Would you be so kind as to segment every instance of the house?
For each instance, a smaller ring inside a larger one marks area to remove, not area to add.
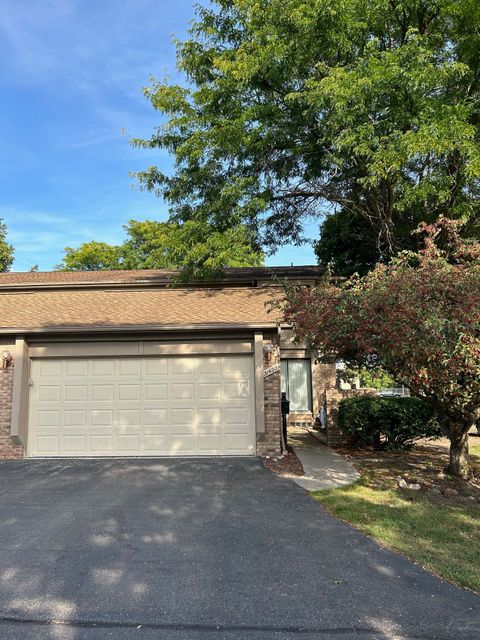
[[[316,364],[306,349],[294,343],[288,328],[280,325],[279,310],[269,310],[269,303],[282,294],[274,278],[283,278],[311,285],[323,273],[319,267],[228,268],[222,280],[210,283],[192,283],[184,287],[171,287],[175,272],[158,270],[145,271],[0,273],[0,459],[24,457],[262,455],[280,453],[280,391],[285,390],[291,402],[291,422],[310,423],[320,410],[326,390],[335,385],[335,366]]]

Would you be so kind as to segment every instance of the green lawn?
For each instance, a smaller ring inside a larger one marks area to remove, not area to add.
[[[471,442],[469,447],[471,455],[480,458],[480,443],[475,442],[472,444]]]
[[[415,452],[392,455],[390,462],[387,454],[354,461],[362,474],[361,480],[350,487],[313,493],[314,497],[334,515],[350,523],[385,546],[397,551],[445,579],[480,593],[480,506],[478,502],[466,504],[462,497],[447,499],[431,495],[425,486],[420,493],[396,489],[394,478],[395,474],[415,474],[408,480],[423,481],[420,470],[424,471],[425,481],[430,480],[430,474],[426,474],[425,457],[421,458],[422,464],[414,464]],[[471,452],[476,463],[480,463],[480,443],[472,443]],[[468,496],[469,486],[463,494]]]

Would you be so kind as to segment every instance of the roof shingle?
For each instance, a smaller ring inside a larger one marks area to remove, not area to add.
[[[143,285],[164,285],[172,281],[179,272],[177,270],[154,269],[150,270],[75,271],[25,272],[10,272],[0,273],[0,288],[16,287],[21,286],[27,288],[42,288],[48,286],[70,286],[114,284]],[[278,277],[301,278],[319,278],[325,271],[322,267],[310,265],[308,266],[286,267],[260,267],[226,268],[222,277],[215,281],[222,285],[240,282],[248,283],[257,280],[269,279],[274,275]],[[195,284],[202,286],[200,282]]]
[[[80,289],[57,291],[4,292],[0,294],[0,327],[3,332],[15,329],[35,330],[44,329],[76,329],[146,327],[212,325],[224,325],[273,324],[279,320],[279,310],[269,311],[269,302],[281,295],[279,288],[262,288],[185,289],[169,288],[115,290],[96,290]]]

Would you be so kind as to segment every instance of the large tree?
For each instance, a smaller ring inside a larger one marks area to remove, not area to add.
[[[13,263],[14,259],[14,250],[13,246],[8,243],[6,239],[7,233],[7,227],[3,220],[0,217],[0,272],[4,272],[9,271]]]
[[[337,212],[329,215],[320,226],[320,237],[313,245],[318,262],[321,266],[328,267],[335,275],[344,276],[349,276],[355,273],[362,275],[375,266],[377,262],[381,260],[382,256],[371,228],[368,222],[351,211],[342,209]]]
[[[419,221],[433,222],[440,215],[470,220],[478,218],[480,177],[480,34],[480,3],[476,0],[233,0],[215,0],[206,8],[200,8],[188,40],[177,43],[178,65],[186,80],[182,85],[156,80],[144,92],[162,117],[160,126],[148,140],[134,139],[134,145],[171,152],[175,165],[170,175],[153,166],[138,174],[142,187],[157,192],[168,202],[173,220],[205,219],[221,230],[244,221],[266,245],[302,240],[302,223],[308,216],[344,210],[362,218],[369,226],[379,254],[385,261],[399,250],[397,227],[415,228]]]
[[[251,234],[245,226],[239,225],[221,232],[199,221],[189,221],[183,224],[166,222],[130,220],[124,227],[127,233],[127,240],[120,245],[110,245],[106,243],[94,241],[85,243],[77,248],[66,247],[63,261],[58,268],[69,271],[88,270],[145,269],[181,269],[178,280],[184,282],[191,280],[212,280],[220,276],[225,267],[237,267],[258,266],[263,264],[263,255],[252,242]]]
[[[455,223],[442,217],[439,222],[423,228],[425,248],[418,253],[404,252],[389,265],[380,264],[363,278],[357,276],[340,283],[326,278],[320,286],[311,289],[286,287],[285,320],[291,324],[298,339],[308,341],[321,359],[329,361],[341,359],[352,365],[372,367],[381,365],[396,380],[408,386],[412,393],[431,403],[451,444],[449,470],[453,474],[463,476],[468,475],[468,432],[480,418],[480,242],[466,243],[460,240]]]
[[[123,268],[123,262],[122,247],[99,241],[89,241],[77,247],[66,247],[64,250],[64,256],[62,261],[56,268],[66,271],[87,271],[114,270]]]

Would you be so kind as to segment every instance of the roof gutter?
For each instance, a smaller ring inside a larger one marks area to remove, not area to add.
[[[64,334],[67,333],[95,333],[158,332],[200,331],[223,330],[246,330],[277,329],[279,323],[271,322],[266,322],[262,323],[245,323],[241,324],[221,323],[210,323],[183,325],[179,324],[171,325],[105,325],[97,326],[93,325],[75,326],[56,326],[34,327],[26,328],[24,327],[0,328],[0,335],[20,335],[56,333]]]

